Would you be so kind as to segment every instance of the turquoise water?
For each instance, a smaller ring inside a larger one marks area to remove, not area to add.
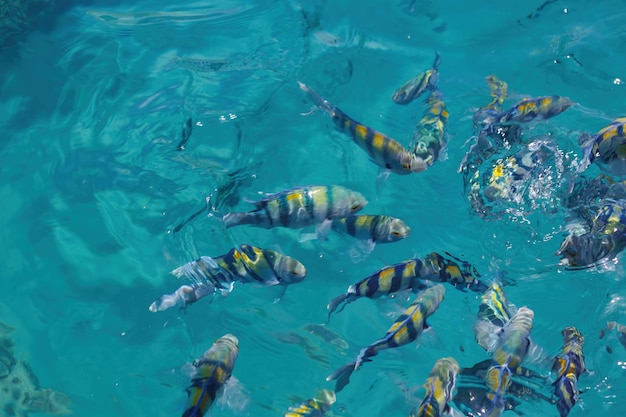
[[[484,77],[493,73],[509,84],[511,106],[520,97],[559,94],[579,103],[559,116],[531,128],[536,133],[552,132],[568,162],[581,159],[576,140],[581,131],[595,132],[624,113],[626,72],[623,23],[626,16],[622,1],[590,2],[463,2],[414,1],[376,2],[225,1],[174,6],[156,1],[137,2],[134,6],[99,3],[75,5],[4,51],[0,72],[0,161],[1,241],[0,321],[13,325],[17,356],[30,364],[42,385],[70,395],[76,416],[153,416],[181,414],[188,380],[184,364],[198,358],[215,339],[229,332],[239,337],[240,353],[234,372],[240,389],[229,405],[216,405],[212,415],[268,416],[281,414],[320,388],[333,388],[324,378],[384,334],[408,299],[358,300],[332,319],[325,337],[310,326],[324,323],[328,301],[380,267],[434,251],[447,251],[474,264],[488,281],[498,269],[507,271],[509,301],[535,310],[532,339],[541,352],[531,366],[546,374],[551,370],[547,360],[560,352],[562,328],[574,324],[584,335],[588,373],[580,378],[582,408],[576,405],[570,416],[619,415],[626,405],[626,351],[612,331],[599,338],[607,319],[625,323],[623,255],[603,267],[566,272],[554,254],[566,233],[566,218],[555,190],[541,209],[488,222],[471,213],[457,169],[473,133],[472,114],[490,100]],[[448,288],[445,301],[429,321],[432,328],[415,344],[385,351],[353,375],[350,385],[341,392],[331,413],[342,416],[407,415],[424,393],[418,389],[438,357],[453,356],[466,368],[488,357],[473,339],[478,301],[476,294]],[[301,241],[300,230],[241,227],[226,230],[217,215],[192,217],[206,206],[207,197],[221,210],[249,210],[247,202],[265,194],[307,184],[340,184],[361,192],[370,201],[364,213],[398,216],[411,226],[412,234],[401,242],[378,246],[367,255],[353,238],[330,233],[327,241]],[[419,102],[400,107],[390,97],[402,83],[431,66],[435,51],[442,55],[439,84],[449,111],[447,158],[420,174],[381,178],[379,168],[321,112],[307,114],[312,107],[295,82],[304,80],[356,119],[407,144],[422,111]],[[276,249],[299,259],[308,268],[308,276],[275,303],[276,289],[241,284],[228,297],[203,300],[183,311],[148,312],[150,302],[181,285],[168,271],[202,255],[217,256],[242,243]],[[524,401],[518,410],[529,416],[558,416],[555,406],[541,401]],[[183,151],[176,151],[186,119],[193,119],[193,131]]]

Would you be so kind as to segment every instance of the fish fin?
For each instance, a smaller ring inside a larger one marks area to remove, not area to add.
[[[501,327],[498,326],[488,321],[484,320],[479,320],[474,326],[474,330],[476,342],[488,352],[492,354],[496,347]]]
[[[307,85],[299,81],[298,80],[298,84],[301,90],[306,93],[310,100],[317,106],[327,112],[332,116],[335,117],[336,108],[332,105],[318,93],[313,89]]]
[[[37,413],[56,414],[54,415],[65,414],[71,414],[71,400],[67,395],[50,389],[38,389],[36,390],[30,391],[30,398],[27,406],[29,412]]]
[[[231,293],[234,287],[234,281],[232,281],[226,284],[226,288],[220,288],[220,292],[223,297],[225,297]]]
[[[376,191],[377,199],[381,195],[385,184],[390,175],[391,174],[389,170],[384,170],[381,168],[376,178]]]
[[[327,306],[328,312],[328,318],[326,324],[328,324],[330,320],[331,314],[335,312],[338,313],[342,311],[345,307],[351,300],[349,300],[349,295],[346,291],[346,293],[334,298],[329,302]],[[338,306],[340,308],[337,310]]]
[[[283,298],[286,293],[287,289],[287,286],[285,285],[281,285],[283,286],[280,286],[279,292],[276,296],[273,302],[275,304],[279,302]]]
[[[349,383],[350,375],[355,371],[356,362],[351,362],[334,371],[333,373],[326,378],[326,381],[336,380],[334,392],[339,392]]]
[[[216,398],[215,406],[218,408],[239,414],[243,413],[247,408],[250,401],[250,397],[244,386],[236,377],[231,375],[222,387],[220,395]]]
[[[332,219],[325,219],[323,222],[316,225],[316,234],[320,240],[322,240],[326,241],[328,233],[332,227]]]
[[[214,284],[208,283],[193,286],[183,285],[173,293],[163,295],[149,306],[149,311],[154,312],[166,310],[178,304],[182,304],[181,308],[184,308],[202,298],[208,295],[212,295],[216,290]]]
[[[251,217],[255,216],[247,212],[230,212],[223,215],[222,219],[226,228],[232,227],[245,224],[251,224]]]

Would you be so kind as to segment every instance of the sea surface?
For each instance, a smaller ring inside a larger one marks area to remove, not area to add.
[[[606,326],[607,321],[626,323],[624,254],[600,266],[567,271],[555,254],[567,232],[567,214],[561,203],[563,187],[544,190],[543,200],[489,221],[472,212],[458,168],[474,134],[472,114],[491,100],[485,77],[493,74],[510,85],[505,108],[526,96],[563,95],[578,103],[557,117],[525,127],[532,133],[550,133],[557,141],[567,168],[576,165],[582,155],[576,141],[580,132],[595,132],[626,113],[626,11],[623,1],[387,1],[220,1],[177,4],[162,1],[110,2],[98,0],[67,6],[14,44],[4,46],[0,62],[0,321],[13,326],[16,356],[30,364],[42,387],[64,392],[72,399],[75,416],[181,416],[189,383],[189,366],[220,336],[230,332],[239,338],[240,353],[232,376],[238,380],[211,411],[213,416],[276,416],[332,384],[324,380],[333,370],[352,360],[364,346],[383,336],[413,295],[355,301],[325,327],[327,302],[379,268],[433,252],[448,252],[473,264],[487,283],[504,274],[508,300],[534,310],[532,369],[550,376],[550,360],[560,352],[563,327],[576,326],[585,337],[584,351],[589,372],[580,376],[581,399],[569,416],[621,415],[626,408],[626,348]],[[425,394],[421,387],[438,357],[454,356],[464,368],[489,357],[473,340],[479,294],[447,287],[446,298],[416,343],[382,352],[355,373],[328,415],[340,416],[406,416]],[[330,232],[327,239],[302,239],[314,229],[223,227],[221,213],[251,210],[250,201],[297,185],[343,185],[363,194],[369,202],[363,213],[396,216],[411,226],[411,235],[400,242],[376,245],[372,251],[352,237]],[[441,55],[439,83],[449,114],[446,155],[424,172],[408,175],[385,174],[348,136],[337,131],[327,114],[317,110],[296,84],[303,81],[357,120],[408,145],[422,113],[422,99],[403,107],[390,100],[398,86],[432,65],[436,51]],[[290,286],[277,303],[278,289],[238,284],[228,296],[201,300],[185,309],[151,313],[147,306],[183,283],[168,272],[203,255],[216,257],[243,243],[280,251],[302,261],[309,273],[302,283]],[[519,407],[502,415],[559,416],[554,404],[526,398]],[[189,118],[193,129],[181,146],[182,132]],[[601,173],[592,165],[589,176]]]

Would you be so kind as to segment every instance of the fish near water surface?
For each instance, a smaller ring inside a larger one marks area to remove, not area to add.
[[[333,230],[361,239],[369,240],[375,243],[388,243],[397,241],[405,238],[410,234],[410,229],[401,219],[382,215],[352,215],[352,216],[333,218],[331,226]]]
[[[395,91],[392,97],[393,101],[397,104],[405,105],[408,104],[418,97],[423,93],[428,90],[436,87],[438,80],[438,70],[441,60],[440,54],[436,53],[435,59],[433,63],[432,68],[417,75]]]
[[[554,95],[555,96],[544,96],[533,98],[527,98],[523,99],[517,103],[511,108],[500,115],[498,119],[498,124],[523,123],[527,123],[533,121],[545,120],[558,115],[576,103],[572,101],[568,98]]]
[[[301,404],[295,407],[290,407],[288,412],[284,414],[284,417],[322,417],[336,401],[336,396],[333,391],[324,389],[319,391],[316,397],[307,400]]]
[[[561,262],[567,269],[588,267],[603,260],[614,258],[626,247],[626,199],[602,199],[593,217],[588,232],[580,234],[572,232],[566,237],[555,254],[561,257]]]
[[[194,372],[191,379],[191,384],[187,389],[188,397],[182,417],[202,417],[210,408],[222,390],[224,385],[230,378],[234,368],[238,355],[239,350],[237,337],[227,334],[216,340],[213,344],[194,365]]]
[[[417,126],[416,131],[413,136],[413,154],[425,161],[428,166],[433,165],[435,161],[443,158],[445,148],[447,143],[445,139],[445,130],[449,116],[442,94],[438,88],[434,88],[428,97],[425,102],[425,111]]]
[[[579,399],[578,380],[581,374],[586,371],[583,352],[582,349],[584,341],[583,335],[574,327],[567,327],[562,331],[563,339],[563,343],[562,354],[556,358],[553,367],[553,371],[556,375],[553,395],[556,400],[556,405],[561,417],[566,417]]]
[[[306,267],[296,259],[272,250],[259,248],[251,245],[243,244],[238,248],[233,248],[227,254],[214,258],[204,256],[195,261],[186,264],[172,271],[172,274],[178,277],[185,277],[192,280],[191,285],[183,285],[174,293],[164,295],[150,305],[149,310],[153,312],[163,311],[180,303],[183,308],[195,302],[204,297],[213,295],[220,290],[225,296],[231,291],[236,282],[247,283],[255,283],[266,286],[281,285],[285,286],[301,282],[307,274]]]
[[[470,288],[474,291],[482,291],[487,287],[477,279],[478,273],[472,265],[463,261],[459,261],[460,264],[433,251],[424,258],[416,258],[385,267],[354,284],[350,285],[345,293],[331,300],[327,307],[329,311],[328,316],[329,321],[332,313],[343,310],[347,304],[360,298],[365,297],[373,299],[409,289],[420,290],[428,287],[428,281],[435,282],[448,283],[460,289]]]
[[[583,134],[579,137],[578,141],[583,151],[583,160],[579,172],[585,169],[590,164],[597,160],[601,167],[616,175],[626,175],[626,118],[618,118],[592,136],[587,134]]]
[[[440,417],[450,412],[450,408],[448,404],[453,398],[457,374],[460,368],[458,362],[452,357],[442,358],[436,361],[425,384],[426,394],[420,406],[410,412],[409,417]]]
[[[359,145],[370,157],[373,162],[383,168],[391,172],[401,175],[424,171],[428,166],[426,162],[414,154],[397,141],[380,132],[372,129],[353,119],[340,109],[331,104],[322,97],[314,90],[303,83],[299,83],[301,90],[305,92],[315,105],[328,113],[331,117],[339,130],[349,135],[357,145]]]
[[[338,185],[331,186],[310,186],[294,188],[270,195],[253,203],[257,208],[249,212],[231,212],[223,216],[223,221],[227,228],[242,225],[250,225],[269,229],[275,227],[301,228],[315,225],[320,227],[326,223],[330,228],[332,219],[355,214],[367,205],[367,200],[359,193]]]
[[[370,361],[373,356],[377,355],[379,351],[405,345],[416,340],[428,326],[426,322],[427,318],[435,312],[444,298],[445,292],[445,287],[440,284],[425,289],[387,331],[384,337],[374,342],[361,350],[359,354],[353,362],[349,363],[338,369],[325,379],[328,381],[336,380],[335,392],[341,391],[349,382],[351,374],[360,367],[362,363]]]

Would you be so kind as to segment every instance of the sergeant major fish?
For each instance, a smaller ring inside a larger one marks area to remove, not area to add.
[[[556,96],[544,96],[533,98],[526,98],[518,102],[511,108],[500,115],[497,120],[498,124],[526,123],[537,120],[544,120],[556,116],[575,104],[575,103],[568,98],[554,95]]]
[[[324,389],[319,391],[315,398],[307,400],[298,406],[294,407],[290,407],[288,412],[283,417],[322,417],[336,401],[336,396],[334,392],[329,390]]]
[[[561,417],[566,417],[569,413],[579,398],[578,381],[581,374],[586,371],[582,347],[584,342],[584,338],[580,332],[574,327],[567,327],[562,331],[563,339],[563,346],[562,353],[559,357],[555,358],[553,369],[557,377],[554,383],[554,391],[553,395],[556,399],[556,405]]]
[[[352,215],[364,208],[368,201],[361,194],[341,186],[310,186],[294,188],[270,195],[265,198],[252,203],[257,207],[254,211],[228,213],[222,218],[227,228],[247,224],[264,228],[280,227],[299,228],[315,225],[319,228],[318,232],[323,234],[323,227],[330,228],[332,218],[341,217]]]
[[[328,113],[332,118],[338,129],[350,135],[355,143],[361,147],[370,157],[374,163],[396,174],[407,174],[424,171],[428,165],[424,160],[403,147],[399,142],[354,120],[340,109],[331,104],[322,97],[315,91],[303,83],[299,83],[300,87],[310,98],[316,105]]]
[[[401,87],[395,91],[392,98],[395,103],[403,105],[408,104],[418,97],[427,90],[437,86],[438,78],[438,70],[441,60],[440,54],[436,53],[432,68],[424,72],[419,74],[410,80]]]
[[[438,284],[424,290],[387,331],[384,337],[374,342],[361,350],[359,354],[353,362],[349,363],[338,369],[326,378],[327,381],[337,380],[335,388],[335,392],[339,392],[349,383],[349,379],[352,373],[360,367],[363,362],[371,361],[371,357],[377,355],[379,351],[405,345],[416,340],[428,326],[426,322],[427,318],[435,312],[444,298],[445,292],[444,285]]]
[[[243,243],[239,248],[234,248],[226,254],[215,258],[203,256],[197,260],[186,264],[172,271],[172,274],[178,277],[184,276],[194,281],[189,285],[183,285],[174,293],[164,295],[150,305],[149,310],[153,312],[165,310],[180,303],[184,308],[204,297],[220,291],[225,295],[232,291],[235,282],[250,283],[256,283],[267,286],[280,285],[285,285],[301,282],[306,275],[307,271],[303,264],[294,258],[269,249],[263,249]]]
[[[443,158],[446,143],[445,136],[445,128],[447,124],[449,115],[444,102],[442,93],[435,87],[425,102],[426,106],[423,116],[417,126],[417,129],[413,136],[413,154],[425,161],[428,166],[433,165],[435,161]]]
[[[214,343],[194,365],[194,372],[192,375],[191,384],[187,389],[188,397],[182,417],[202,417],[210,408],[222,390],[224,385],[230,378],[236,361],[238,356],[238,338],[230,334],[226,334],[214,342]]]
[[[409,289],[420,290],[427,286],[427,281],[446,282],[460,289],[469,288],[475,291],[483,291],[487,287],[477,279],[478,271],[470,264],[461,260],[461,265],[437,253],[433,252],[423,258],[416,258],[382,268],[371,275],[354,284],[349,286],[346,292],[330,301],[327,307],[329,311],[328,318],[341,306],[340,311],[349,303],[361,297],[376,298]]]
[[[578,141],[582,148],[584,156],[579,171],[580,172],[593,162],[598,161],[603,168],[616,175],[626,175],[626,118],[618,118],[592,136],[585,133],[580,136]]]
[[[388,243],[397,241],[405,238],[410,234],[410,229],[401,219],[382,215],[352,215],[352,216],[333,218],[332,222],[332,229],[360,239],[370,240],[374,243]]]
[[[460,368],[458,362],[452,357],[438,359],[430,373],[425,385],[426,389],[426,394],[422,402],[419,407],[411,411],[409,417],[440,417],[450,412],[450,406],[447,404],[452,400],[455,387],[456,378]]]

